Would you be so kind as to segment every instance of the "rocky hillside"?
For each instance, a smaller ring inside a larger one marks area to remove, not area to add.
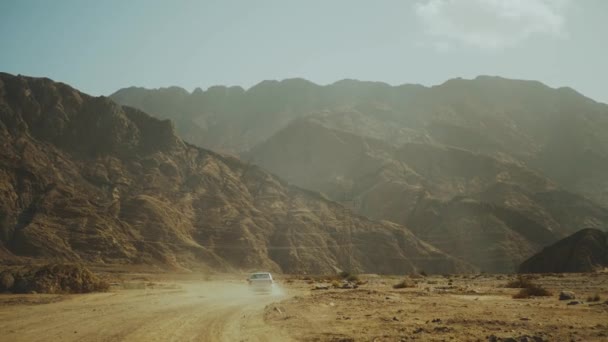
[[[301,79],[263,82],[249,89],[215,87],[190,93],[175,88],[155,90],[136,88],[123,89],[111,96],[118,101],[156,112],[161,116],[188,123],[187,128],[198,132],[193,136],[181,130],[186,139],[212,148],[240,153],[243,159],[259,165],[298,186],[318,191],[372,219],[384,219],[408,226],[419,237],[488,271],[515,271],[521,262],[545,246],[584,227],[606,229],[608,224],[608,125],[608,106],[593,101],[568,88],[553,89],[537,82],[482,76],[472,80],[454,79],[431,88],[413,85],[391,86],[381,83],[345,80],[326,86],[319,86]]]
[[[559,241],[552,245],[545,248],[539,253],[533,256],[521,264],[518,272],[525,273],[550,273],[573,272],[589,272],[608,268],[608,233],[595,229],[583,229]]]
[[[388,220],[408,226],[417,236],[450,253],[491,272],[515,271],[521,262],[544,246],[572,233],[581,225],[604,228],[608,226],[608,211],[583,197],[559,189],[555,183],[521,163],[508,158],[494,157],[458,148],[425,143],[407,143],[398,148],[379,140],[325,127],[313,119],[299,119],[243,156],[297,185],[320,191],[369,217]]]
[[[17,76],[1,73],[0,78],[0,243],[0,260],[13,262],[28,258],[77,261],[92,263],[153,263],[179,268],[205,267],[217,269],[260,268],[288,272],[333,272],[337,269],[387,273],[402,273],[423,269],[429,272],[455,272],[471,270],[470,266],[421,241],[403,226],[393,223],[371,221],[320,195],[288,184],[258,167],[190,145],[177,137],[171,121],[155,119],[138,110],[118,105],[108,98],[88,96],[66,85],[46,79]]]

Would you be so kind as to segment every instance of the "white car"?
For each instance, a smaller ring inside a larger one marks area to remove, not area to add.
[[[271,274],[268,272],[258,272],[251,274],[247,280],[249,285],[254,288],[272,288],[274,285],[274,281]]]

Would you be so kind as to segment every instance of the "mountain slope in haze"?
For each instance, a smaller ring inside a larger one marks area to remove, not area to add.
[[[375,222],[357,215],[318,194],[289,185],[258,167],[187,144],[177,137],[170,121],[155,119],[136,109],[119,106],[108,98],[88,96],[66,85],[46,79],[17,76],[1,73],[0,78],[0,248],[0,258],[5,261],[32,258],[107,263],[155,263],[179,268],[204,267],[217,269],[260,268],[288,272],[332,272],[338,269],[386,273],[403,273],[423,269],[429,272],[456,272],[472,270],[470,266],[418,239],[405,227],[390,222]]]
[[[312,119],[299,119],[243,156],[249,160],[264,167],[296,185],[320,191],[369,217],[388,220],[406,225],[420,238],[489,272],[515,271],[521,262],[544,246],[572,233],[581,226],[608,228],[608,211],[577,195],[561,190],[551,181],[510,158],[498,158],[457,148],[421,143],[407,143],[400,147],[395,147],[382,141],[328,128]]]
[[[324,87],[301,79],[291,79],[280,81],[265,81],[247,90],[236,87],[213,87],[205,91],[198,89],[191,94],[184,90],[128,88],[119,90],[112,96],[117,102],[130,105],[176,122],[180,135],[192,143],[216,150],[240,153],[254,148],[297,119],[311,116],[324,126],[378,139],[397,147],[410,142],[440,144],[520,162],[544,174],[565,189],[588,197],[604,206],[608,204],[608,106],[589,99],[568,88],[553,89],[535,81],[510,80],[498,77],[481,76],[473,80],[453,79],[437,86],[429,87],[414,85],[391,86],[385,83],[344,80]]]
[[[608,232],[601,231],[596,229],[583,229],[547,247],[521,264],[518,272],[525,273],[551,273],[574,272],[589,272],[608,268]]]

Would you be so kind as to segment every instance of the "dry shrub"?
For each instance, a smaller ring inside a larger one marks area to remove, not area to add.
[[[345,279],[348,281],[351,282],[359,282],[360,280],[358,275],[351,275]]]
[[[344,271],[339,273],[340,278],[341,278],[350,282],[355,282],[359,281],[359,276],[350,272]]]
[[[402,281],[398,283],[393,285],[394,290],[395,289],[412,288],[416,287],[416,282],[413,281],[409,279],[403,279]]]
[[[587,302],[599,302],[601,299],[600,295],[596,293],[597,294],[595,294],[591,296],[587,297]]]
[[[524,288],[533,287],[535,284],[528,277],[518,276],[517,279],[508,282],[505,286],[507,288]]]
[[[513,295],[513,298],[517,299],[521,299],[533,297],[541,297],[552,296],[552,293],[548,290],[539,285],[531,283],[526,288],[522,288],[517,294]]]
[[[525,288],[521,289],[517,294],[513,295],[513,298],[517,299],[521,299],[533,297],[548,296],[552,296],[552,293],[539,285],[534,285],[533,287]]]
[[[525,277],[520,275],[518,278],[509,282],[504,286],[507,288],[520,288],[521,290],[516,294],[512,297],[517,299],[534,297],[535,296],[551,296],[552,294],[550,291],[544,288],[540,285],[536,284],[532,281],[530,277]]]
[[[10,271],[14,278],[14,282],[11,287],[4,290],[15,293],[50,293],[54,294],[61,293],[82,293],[106,291],[109,287],[108,283],[100,279],[88,269],[81,265],[65,264],[49,264],[47,265],[29,267]]]

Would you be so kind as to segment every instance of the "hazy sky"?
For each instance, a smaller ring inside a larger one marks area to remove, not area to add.
[[[608,1],[602,0],[351,0],[241,0],[194,1],[142,0],[0,0],[0,71],[53,78],[95,95],[107,95],[120,88],[133,85],[151,87],[177,85],[190,89],[218,84],[250,86],[262,80],[302,77],[324,85],[345,78],[382,81],[392,84],[410,83],[437,84],[454,77],[470,78],[482,74],[540,80],[552,86],[570,86],[599,101],[608,102]]]

